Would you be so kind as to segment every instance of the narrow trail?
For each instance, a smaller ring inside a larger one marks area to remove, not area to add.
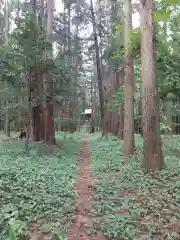
[[[100,233],[96,236],[89,236],[87,233],[86,228],[88,221],[88,212],[90,211],[94,194],[94,179],[92,174],[90,170],[91,163],[91,159],[87,149],[88,147],[88,137],[86,137],[81,147],[81,158],[79,174],[78,174],[76,182],[76,202],[78,203],[78,207],[76,207],[76,217],[75,222],[73,222],[70,228],[68,235],[68,240],[113,240],[112,238],[108,238],[104,236]]]

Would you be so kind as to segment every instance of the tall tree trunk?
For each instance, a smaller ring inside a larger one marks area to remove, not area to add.
[[[120,105],[120,116],[118,130],[118,137],[121,139],[125,138],[124,137],[124,100]],[[121,69],[120,72],[116,73],[117,85],[119,87],[123,87],[124,85],[124,69]],[[123,4],[123,0],[121,0],[120,3],[120,12],[119,10],[120,18],[120,24],[124,25],[124,15]],[[122,40],[121,41],[121,45],[124,46],[124,35],[122,31],[121,36]]]
[[[118,128],[118,136],[122,141],[124,138],[124,105],[121,105],[120,108],[120,118]]]
[[[142,80],[142,116],[143,126],[144,148],[144,156],[142,166],[147,170],[153,169],[153,170],[162,168],[164,165],[164,161],[162,152],[162,148],[160,132],[159,106],[156,85],[156,73],[155,38],[155,29],[153,19],[153,0],[140,0],[140,22],[141,44],[141,60],[142,68],[141,72]]]
[[[68,25],[67,29],[68,37],[67,39],[68,43],[68,50],[69,56],[70,54],[71,46],[71,39],[70,35],[71,31],[71,4],[68,4],[67,8],[68,12]],[[71,62],[71,57],[70,55],[68,60],[69,61],[68,63],[70,66]]]
[[[44,79],[44,90],[46,97],[46,101],[44,105],[44,109],[45,127],[45,136],[44,141],[48,144],[55,144],[55,136],[54,117],[54,111],[53,102],[48,100],[47,98],[52,99],[53,81],[52,83],[51,75],[49,74],[47,74]],[[47,39],[50,44],[51,44],[51,48],[47,53],[48,58],[52,59],[53,58],[52,53],[52,34],[53,22],[54,2],[53,0],[48,0],[47,3],[47,12],[48,16],[47,21]]]
[[[41,29],[45,28],[45,13],[44,0],[40,0],[40,9],[39,20],[38,18],[39,22],[39,26],[41,27]]]
[[[120,105],[120,113],[118,126],[117,135],[120,139],[123,139],[124,138],[123,134],[124,136],[123,132],[124,134],[124,99],[123,99],[121,104]],[[124,83],[124,69],[119,72],[116,72],[116,76],[117,86],[119,87],[123,87]]]
[[[41,129],[40,118],[40,110],[39,106],[35,106],[37,107],[33,107],[32,112],[32,117],[33,133],[33,140],[35,141],[39,141],[41,140],[40,136],[40,132],[39,130]]]
[[[125,57],[125,67],[124,72],[125,70],[124,83],[124,156],[127,157],[132,156],[135,150],[134,135],[134,105],[133,100],[134,92],[133,71],[133,62],[131,54],[131,45],[130,32],[132,28],[132,9],[131,0],[124,0],[124,22],[125,20],[124,27],[124,37]]]
[[[9,32],[9,4],[8,0],[5,0],[4,3],[4,30],[5,28],[4,33],[4,43],[7,44],[8,44]],[[6,106],[5,121],[5,132],[8,137],[10,137],[10,121],[9,116],[8,101],[6,101]]]
[[[4,3],[4,15],[5,27],[4,38],[6,44],[8,42],[9,34],[9,4],[8,0],[5,0]]]
[[[142,96],[140,95],[139,111],[139,113],[138,113],[140,118],[139,119],[139,124],[138,128],[139,126],[139,131],[138,131],[143,138],[143,133],[142,124],[143,126],[142,117]]]
[[[35,67],[31,67],[29,70],[29,87],[32,94],[32,98],[37,98],[37,96],[42,96],[44,92],[43,91],[43,85],[42,83],[43,79],[42,74],[39,69],[38,69]],[[42,133],[44,133],[44,127],[43,129],[44,124],[41,121],[41,117],[40,117],[42,109],[42,104],[38,104],[37,106],[33,107],[32,108],[31,117],[32,115],[32,125],[33,131],[32,129],[33,135],[33,139],[34,141],[38,141],[43,140],[41,137]],[[31,4],[29,9],[28,10],[32,16],[33,18],[37,20],[37,11],[36,0],[30,0]],[[35,85],[36,91],[32,91],[31,88],[31,84]],[[34,40],[35,42],[37,37],[36,35],[32,33],[33,35]]]
[[[95,114],[94,98],[94,93],[93,78],[91,74],[91,104],[90,108],[92,109],[91,122],[91,128],[90,133],[94,133],[95,131],[95,117],[94,112]]]
[[[99,93],[100,106],[101,120],[102,132],[102,136],[105,136],[107,133],[107,129],[105,115],[105,107],[103,93],[104,90],[103,89],[102,76],[100,60],[99,49],[98,39],[97,32],[96,22],[94,10],[93,5],[93,1],[91,0],[91,12],[93,28],[94,41],[95,47],[96,60],[97,72],[98,83]]]
[[[29,141],[30,140],[32,140],[33,133],[32,122],[32,97],[31,86],[31,82],[29,78],[28,80],[28,89],[29,87],[28,96],[28,120],[26,132],[27,137],[26,140],[25,145],[25,149],[28,149]]]

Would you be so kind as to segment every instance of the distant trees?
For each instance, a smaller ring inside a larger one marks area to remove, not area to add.
[[[55,144],[55,130],[54,121],[57,126],[59,120],[64,125],[62,118],[58,120],[60,111],[61,113],[64,108],[67,115],[63,118],[68,118],[67,123],[73,119],[73,126],[69,123],[68,131],[76,130],[76,111],[81,112],[84,99],[84,81],[79,85],[79,79],[82,71],[81,50],[80,40],[77,32],[75,37],[72,32],[67,32],[67,17],[62,14],[54,15],[54,6],[52,1],[45,1],[41,0],[40,4],[35,1],[31,1],[27,3],[14,4],[10,11],[14,11],[16,27],[11,34],[8,29],[4,31],[4,25],[2,26],[3,32],[3,37],[9,34],[9,40],[7,44],[1,43],[0,50],[1,54],[0,77],[0,82],[7,82],[7,88],[15,90],[10,95],[5,93],[5,90],[1,88],[1,95],[0,122],[3,123],[5,114],[7,115],[11,109],[10,114],[8,118],[12,120],[13,128],[18,130],[17,121],[21,127],[29,124],[29,132],[35,141],[43,141],[49,144]],[[21,104],[26,114],[26,119],[20,121],[17,113],[20,108]],[[9,98],[10,106],[4,104],[5,95]],[[56,55],[52,54],[53,45],[56,41]],[[10,14],[4,14],[4,18],[9,20]],[[71,61],[67,62],[67,55]],[[70,45],[70,51],[66,48]],[[22,14],[18,13],[25,9]],[[66,40],[71,38],[71,42]],[[4,111],[6,107],[8,111]]]
[[[97,78],[98,83],[99,95],[100,111],[101,115],[101,119],[102,135],[103,136],[107,134],[107,125],[105,111],[105,104],[104,93],[102,74],[102,68],[100,60],[100,52],[98,40],[97,30],[97,26],[96,22],[94,9],[93,5],[93,1],[91,0],[91,4],[90,5],[92,20],[93,30],[94,44],[96,60]]]

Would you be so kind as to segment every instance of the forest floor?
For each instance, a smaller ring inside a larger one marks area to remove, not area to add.
[[[42,144],[32,143],[29,146],[29,151],[27,152],[24,147],[25,145],[25,140],[14,140],[4,141],[4,136],[0,141],[0,199],[0,239],[5,240],[8,234],[10,240],[19,239],[21,238],[13,238],[12,234],[18,231],[19,236],[22,231],[24,235],[28,234],[27,230],[37,236],[41,231],[41,235],[48,236],[50,232],[57,236],[63,236],[69,229],[71,221],[75,215],[75,206],[71,206],[75,199],[74,189],[77,171],[79,166],[80,153],[80,149],[82,142],[82,138],[81,134],[72,134],[64,135],[63,133],[56,136],[58,143],[60,147],[52,149]],[[34,237],[34,240],[39,239]]]
[[[56,149],[51,149],[41,144],[31,143],[29,152],[24,150],[24,141],[0,141],[0,193],[1,197],[0,208],[0,239],[5,240],[9,230],[9,235],[19,229],[27,233],[27,229],[36,235],[40,234],[43,238],[33,238],[33,240],[50,239],[50,232],[59,240],[102,240],[119,239],[124,240],[159,239],[176,240],[180,239],[180,153],[180,136],[163,137],[166,169],[146,174],[140,167],[142,156],[142,140],[141,136],[136,136],[136,155],[125,162],[122,153],[123,142],[112,136],[102,140],[99,133],[88,135],[88,138],[84,139],[84,133],[66,134],[61,133],[56,136],[60,147]]]
[[[164,155],[166,166],[164,170],[148,173],[146,175],[140,167],[143,151],[143,142],[141,136],[136,136],[136,155],[128,160],[124,160],[122,153],[123,142],[114,137],[110,136],[106,139],[100,139],[97,134],[89,138],[89,143],[92,155],[92,171],[96,179],[96,193],[89,217],[91,220],[88,227],[92,235],[97,231],[102,231],[106,236],[115,237],[118,239],[129,240],[151,239],[156,240],[165,239],[170,240],[172,239],[179,240],[180,238],[180,155],[178,149],[180,150],[180,136],[167,137],[163,136],[164,150]]]

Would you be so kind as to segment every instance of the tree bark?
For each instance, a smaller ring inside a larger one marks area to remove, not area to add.
[[[123,140],[124,138],[124,102],[122,102],[120,106],[120,116],[119,125],[118,134],[119,138]],[[124,83],[124,69],[122,69],[117,75],[117,82],[119,82],[119,85],[117,86],[123,87]],[[120,22],[123,26],[124,22],[124,15],[123,4],[123,0],[121,0],[120,3],[121,4],[120,11]],[[121,35],[122,37],[122,45],[124,45],[124,36],[123,31]]]
[[[124,129],[124,100],[120,105],[120,113],[118,126],[117,135],[119,138],[123,140],[124,136],[123,137],[124,133],[123,135]],[[118,87],[116,88],[120,87],[123,87],[124,83],[124,70],[119,71],[121,72],[116,72],[116,82]]]
[[[132,156],[135,150],[134,135],[134,103],[133,99],[134,95],[134,91],[133,72],[133,62],[131,54],[131,45],[130,32],[132,28],[132,5],[131,0],[124,0],[124,22],[125,20],[124,27],[124,37],[125,57],[125,66],[124,70],[125,74],[124,79],[124,156],[127,157]]]
[[[45,138],[44,136],[45,143],[50,144],[54,144],[56,143],[55,139],[55,135],[54,120],[53,113],[54,109],[53,108],[53,104],[47,104],[46,107],[46,109],[44,109],[44,114],[46,119],[45,122]]]
[[[38,107],[34,107],[32,111],[32,117],[33,133],[33,140],[35,141],[39,141],[41,140],[40,135],[41,126],[40,121],[40,106],[36,106]]]
[[[160,132],[159,104],[158,99],[156,85],[156,67],[155,44],[155,29],[153,19],[153,0],[140,0],[140,22],[141,44],[141,58],[142,68],[141,72],[142,80],[142,116],[143,126],[144,148],[144,156],[142,165],[147,171],[151,169],[153,170],[162,168],[164,165],[164,161],[162,152],[162,148]]]
[[[5,0],[4,3],[4,41],[5,45],[8,44],[9,34],[9,4],[7,0]],[[5,132],[8,137],[10,137],[10,123],[9,114],[8,105],[8,101],[6,101],[6,106],[5,121]]]
[[[118,136],[122,141],[124,137],[124,106],[122,106],[124,105],[120,106],[120,117],[118,129]]]
[[[30,81],[29,86],[31,93],[32,101],[35,97],[36,101],[36,106],[33,106],[32,109],[32,117],[33,135],[33,140],[36,141],[44,141],[44,137],[45,131],[44,126],[44,117],[42,117],[44,111],[42,102],[37,101],[36,97],[37,98],[38,97],[42,98],[44,93],[43,84],[43,74],[39,68],[38,69],[35,67],[33,67],[29,69],[29,75]]]
[[[44,141],[48,144],[55,144],[55,136],[54,117],[54,109],[52,101],[50,102],[46,100],[46,101],[44,105],[44,112],[45,124],[44,128],[45,130],[45,134]],[[52,34],[53,22],[54,2],[53,0],[47,0],[47,16],[48,14],[47,23],[47,39],[48,41],[51,45],[52,46]],[[51,78],[50,74],[46,74],[45,78],[44,79],[44,92],[46,97],[48,97],[52,98],[52,94],[53,84],[52,80],[49,78]],[[51,48],[47,53],[48,58],[52,59],[53,58],[52,53],[52,47]]]

